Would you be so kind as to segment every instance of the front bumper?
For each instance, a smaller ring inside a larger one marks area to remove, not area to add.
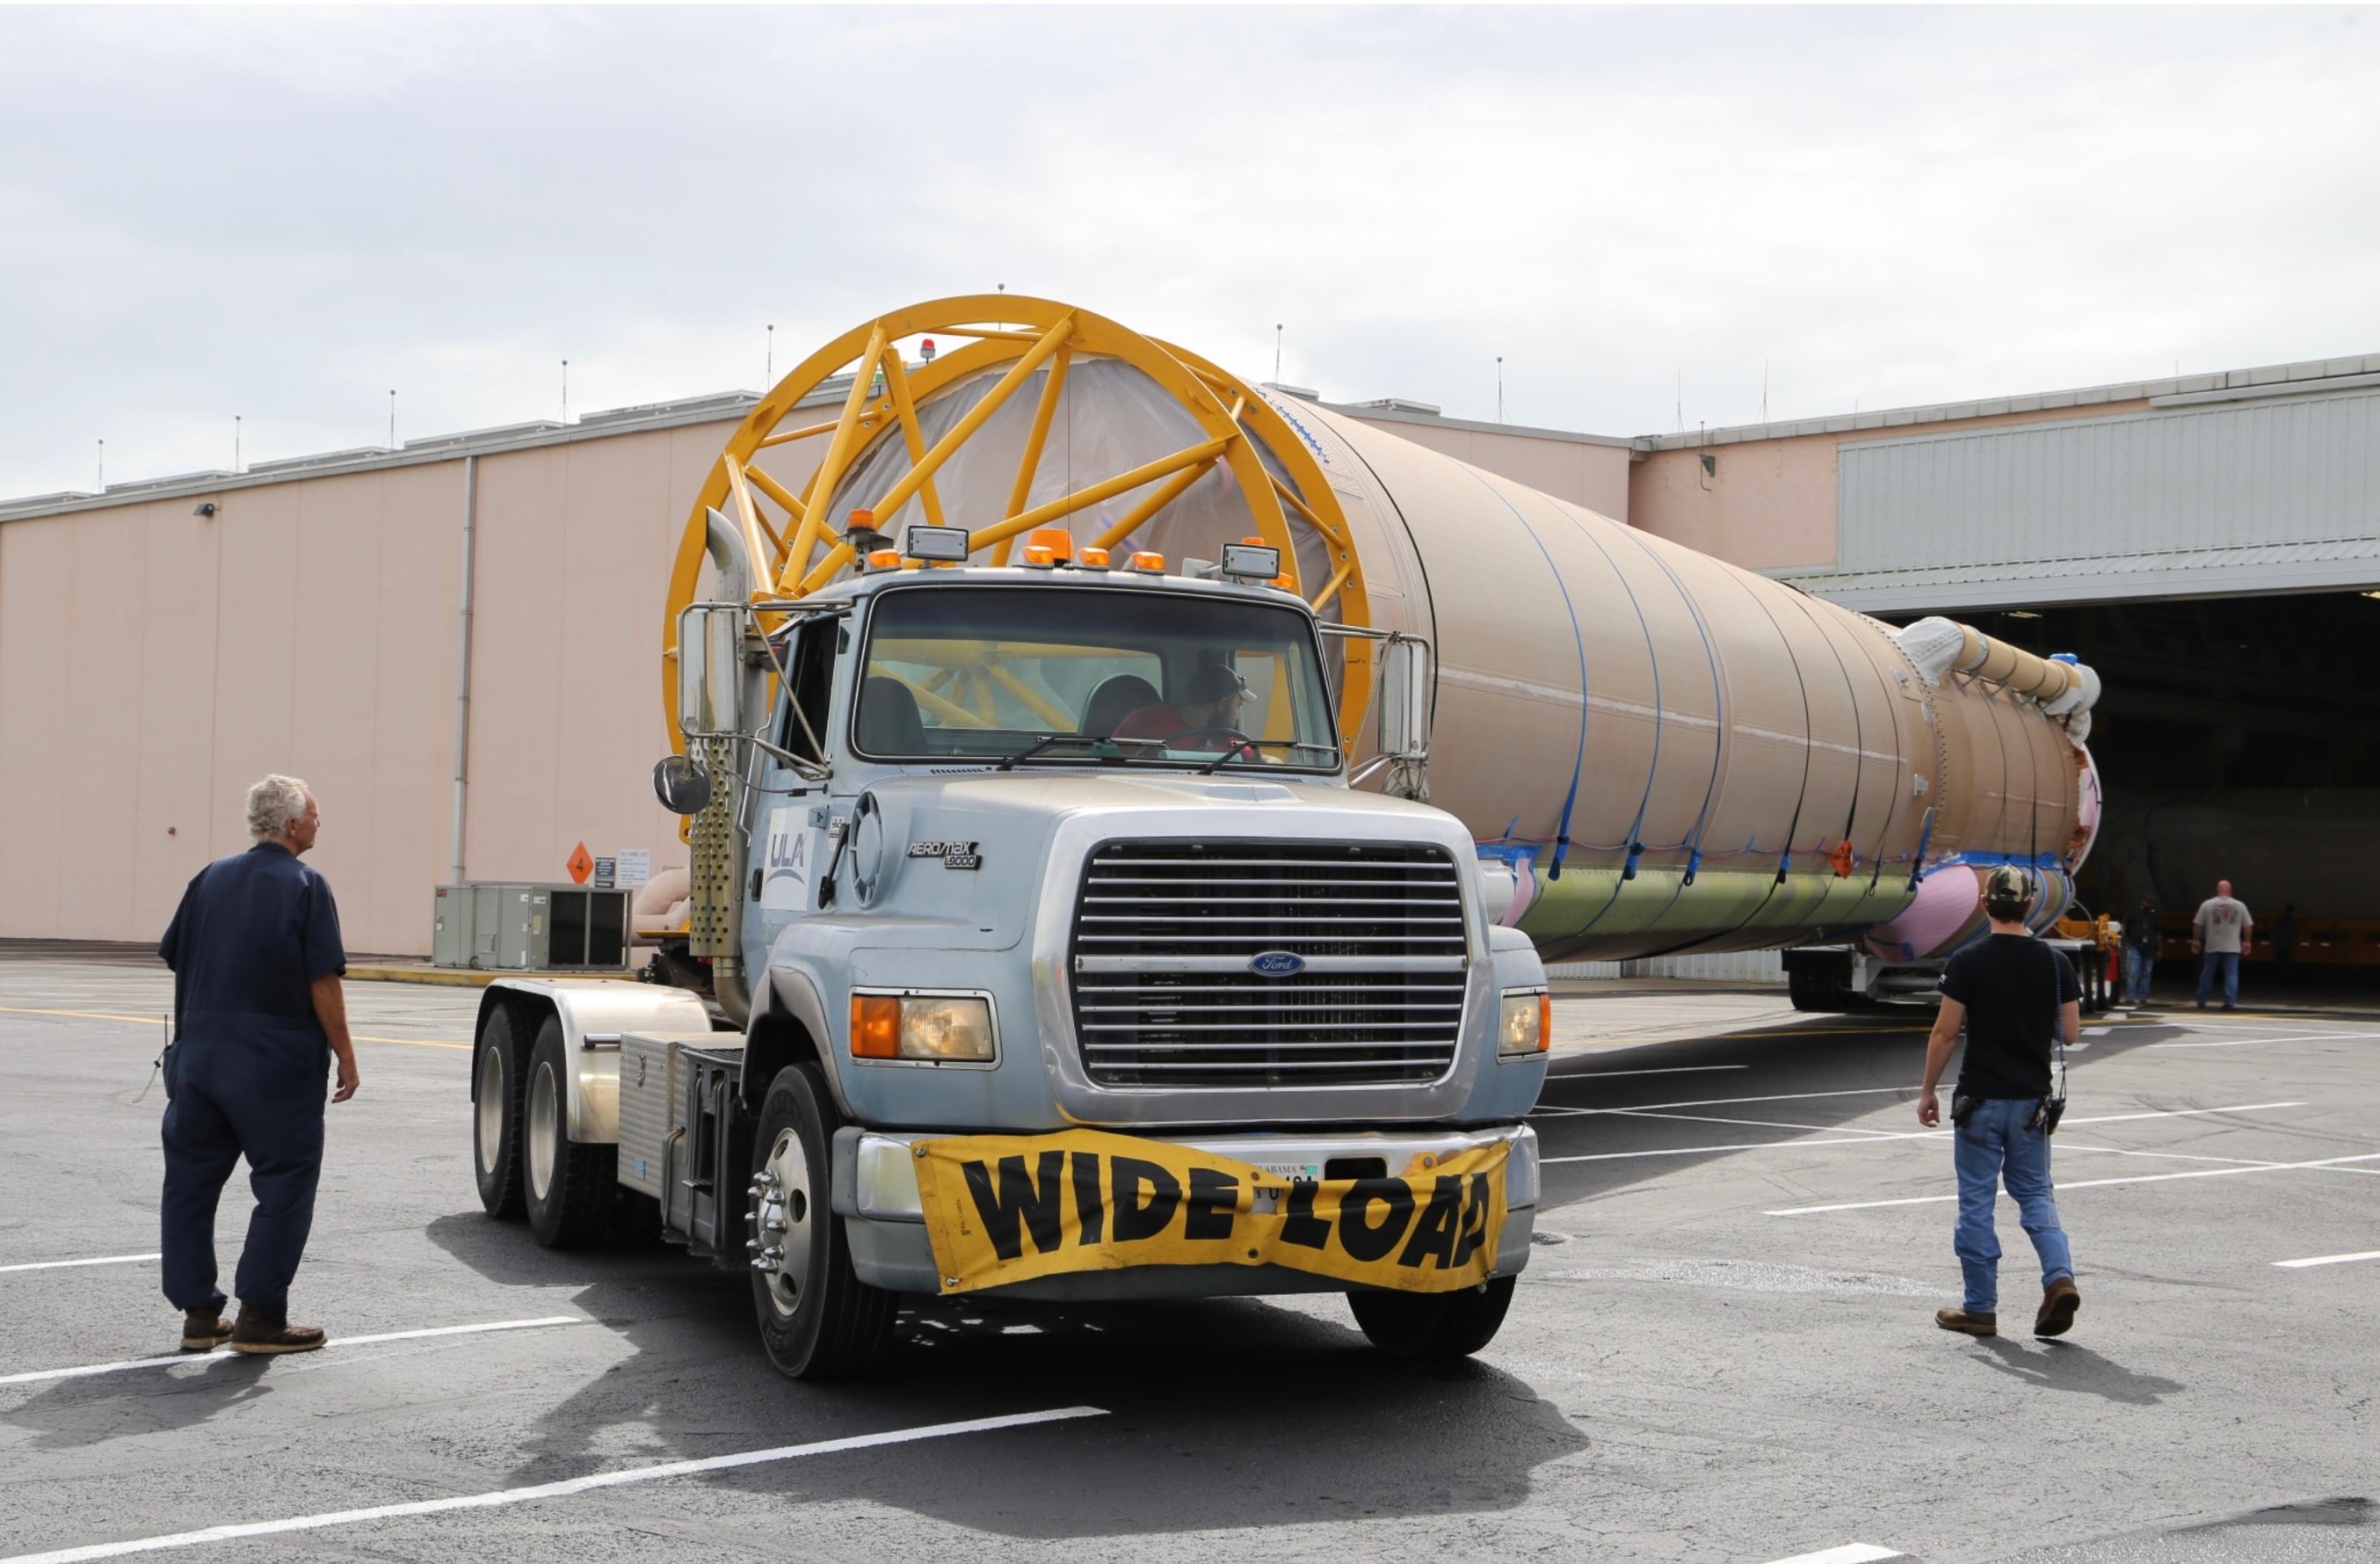
[[[1346,1158],[1382,1158],[1391,1169],[1408,1166],[1415,1156],[1506,1145],[1506,1216],[1497,1244],[1496,1276],[1516,1276],[1526,1265],[1539,1187],[1537,1137],[1526,1124],[1476,1130],[1168,1135],[1171,1143],[1291,1174]],[[857,1279],[887,1290],[935,1294],[941,1282],[926,1230],[915,1168],[915,1142],[943,1138],[941,1132],[881,1131],[847,1125],[833,1136],[832,1205],[844,1223]],[[1148,1265],[1120,1269],[1062,1274],[984,1289],[978,1296],[1053,1301],[1185,1298],[1347,1290],[1345,1283],[1278,1265]]]

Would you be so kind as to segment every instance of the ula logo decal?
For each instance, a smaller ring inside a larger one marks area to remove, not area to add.
[[[1269,977],[1281,977],[1293,975],[1304,971],[1306,963],[1304,958],[1293,952],[1275,950],[1257,953],[1249,959],[1249,970],[1256,974]]]

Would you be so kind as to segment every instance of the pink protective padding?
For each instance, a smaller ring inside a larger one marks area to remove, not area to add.
[[[1915,898],[1900,916],[1869,931],[1866,942],[1876,957],[1888,960],[1914,960],[1932,956],[1958,939],[1968,925],[1980,917],[1982,875],[1962,864],[1933,870],[1920,884]]]
[[[2100,779],[2093,758],[2085,748],[2082,752],[2082,763],[2078,789],[2078,827],[2082,835],[2082,844],[2071,855],[2066,866],[2070,873],[2078,872],[2095,842],[2102,817],[2103,801]]]

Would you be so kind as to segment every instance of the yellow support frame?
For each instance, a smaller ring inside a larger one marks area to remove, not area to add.
[[[1287,584],[1349,626],[1368,627],[1370,611],[1359,559],[1339,503],[1306,443],[1265,397],[1199,356],[1059,301],[1002,294],[955,297],[910,306],[858,325],[818,349],[771,389],[730,437],[693,504],[672,568],[664,617],[662,685],[667,733],[678,746],[674,626],[701,582],[707,550],[707,511],[716,507],[733,522],[747,552],[756,599],[793,600],[820,589],[852,563],[831,507],[867,506],[885,526],[912,496],[934,524],[944,519],[934,473],[1046,364],[1048,369],[1003,518],[970,531],[972,547],[1004,565],[1015,537],[1151,483],[1159,485],[1096,541],[1112,548],[1220,465],[1228,468],[1248,505],[1255,533],[1281,549]],[[1128,471],[1099,479],[1037,507],[1027,503],[1072,364],[1084,358],[1113,358],[1143,373],[1187,411],[1202,434],[1199,442]],[[902,439],[911,465],[881,495],[838,498],[838,488],[877,440]],[[940,440],[927,444],[918,409],[945,389],[994,371],[999,377]],[[1341,736],[1350,748],[1369,707],[1372,643],[1348,637]],[[806,479],[786,483],[759,467],[759,455],[824,435],[827,439]],[[852,378],[832,422],[790,422],[801,402],[843,373]],[[1320,537],[1328,572],[1317,591],[1305,593],[1295,548],[1300,532]],[[954,338],[965,344],[916,369],[903,363],[899,344],[920,334]],[[1286,483],[1265,465],[1258,446],[1288,474]],[[929,695],[953,717],[965,708]],[[764,501],[783,514],[783,526],[771,524]]]

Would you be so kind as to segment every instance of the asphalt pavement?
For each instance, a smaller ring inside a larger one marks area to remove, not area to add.
[[[818,1388],[778,1379],[757,1351],[744,1285],[661,1247],[552,1253],[477,1208],[468,1137],[468,990],[353,984],[364,1090],[333,1109],[319,1217],[292,1314],[332,1331],[328,1351],[289,1359],[178,1358],[154,1263],[160,1088],[144,1089],[169,992],[161,970],[48,958],[0,962],[0,1127],[12,1197],[0,1204],[0,1559],[158,1554],[200,1564],[265,1559],[1294,1559],[2022,1560],[2023,1564],[2208,1564],[2222,1559],[2367,1560],[2380,1550],[2380,1015],[2154,1012],[2111,1020],[2079,1054],[2055,1166],[2085,1302],[2072,1336],[2041,1343],[2024,1330],[2038,1291],[2028,1246],[2002,1202],[2004,1337],[1978,1341],[1934,1329],[1931,1311],[1957,1300],[1949,1144],[1913,1118],[1924,1014],[1797,1017],[1773,994],[1644,990],[1560,1000],[1556,1067],[1536,1121],[1548,1163],[1539,1242],[1501,1336],[1475,1361],[1417,1368],[1377,1357],[1335,1297],[1049,1311],[919,1301],[887,1373],[867,1384]],[[236,1177],[219,1223],[228,1277],[249,1204]]]

